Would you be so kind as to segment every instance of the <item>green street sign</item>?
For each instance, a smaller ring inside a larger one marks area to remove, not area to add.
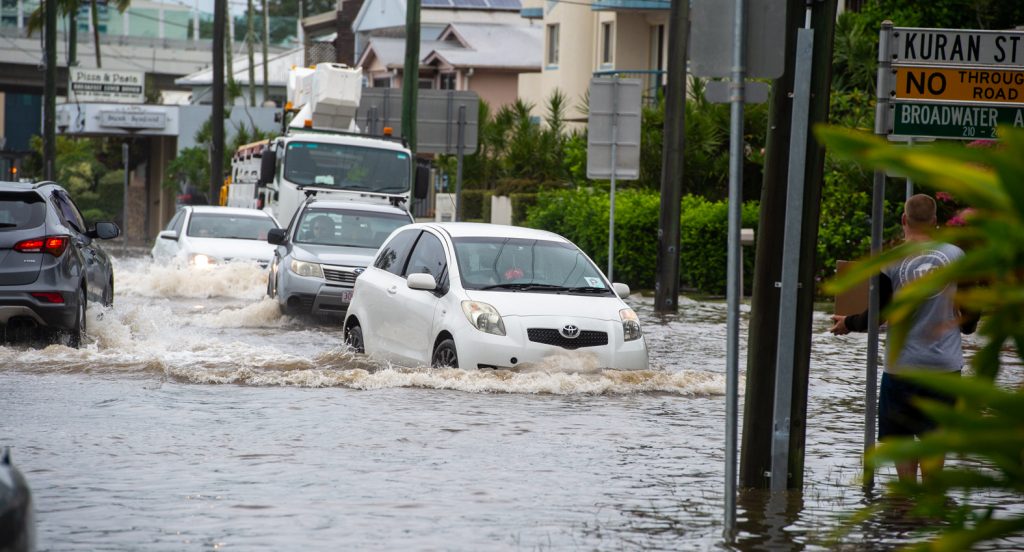
[[[996,126],[1007,125],[1024,128],[1024,105],[1010,107],[985,105],[904,102],[892,102],[890,112],[889,137],[904,136],[945,138],[969,140],[996,138]]]

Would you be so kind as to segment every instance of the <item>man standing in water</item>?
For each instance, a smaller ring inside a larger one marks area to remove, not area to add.
[[[963,321],[954,302],[956,286],[952,284],[919,305],[902,348],[895,357],[895,362],[887,362],[882,378],[878,410],[879,416],[878,435],[880,442],[897,437],[918,437],[935,428],[935,423],[912,403],[919,398],[936,400],[952,404],[952,398],[912,383],[900,377],[899,373],[911,370],[927,370],[959,376],[964,363],[961,345],[961,332],[972,333],[977,325],[977,316]],[[951,244],[938,244],[935,248],[918,253],[884,269],[879,278],[880,310],[888,305],[894,293],[931,271],[947,265],[965,255],[960,248]],[[917,194],[906,200],[902,223],[905,241],[929,241],[929,230],[936,228],[936,204],[933,198],[925,194]],[[896,468],[900,480],[915,481],[919,464],[923,479],[943,469],[944,457],[898,462]],[[834,315],[831,332],[836,335],[868,331],[868,316],[866,311],[860,314],[847,316]]]

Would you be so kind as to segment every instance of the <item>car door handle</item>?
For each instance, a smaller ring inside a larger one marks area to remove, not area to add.
[[[392,286],[386,290],[388,294],[389,294],[393,295],[397,293],[398,289],[398,287],[396,286]]]

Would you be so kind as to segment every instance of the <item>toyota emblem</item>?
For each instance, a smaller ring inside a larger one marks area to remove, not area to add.
[[[560,335],[566,338],[570,339],[574,339],[578,337],[580,333],[580,329],[575,325],[571,324],[567,324],[559,330]]]

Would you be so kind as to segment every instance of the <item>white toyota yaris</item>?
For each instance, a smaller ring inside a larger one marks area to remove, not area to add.
[[[636,313],[621,300],[630,293],[625,284],[610,284],[593,262],[571,242],[556,234],[527,228],[475,223],[422,223],[398,228],[383,244],[373,264],[357,278],[344,326],[346,342],[354,349],[407,366],[448,366],[466,368],[511,368],[570,351],[591,356],[601,368],[632,370],[648,368],[648,351]]]

